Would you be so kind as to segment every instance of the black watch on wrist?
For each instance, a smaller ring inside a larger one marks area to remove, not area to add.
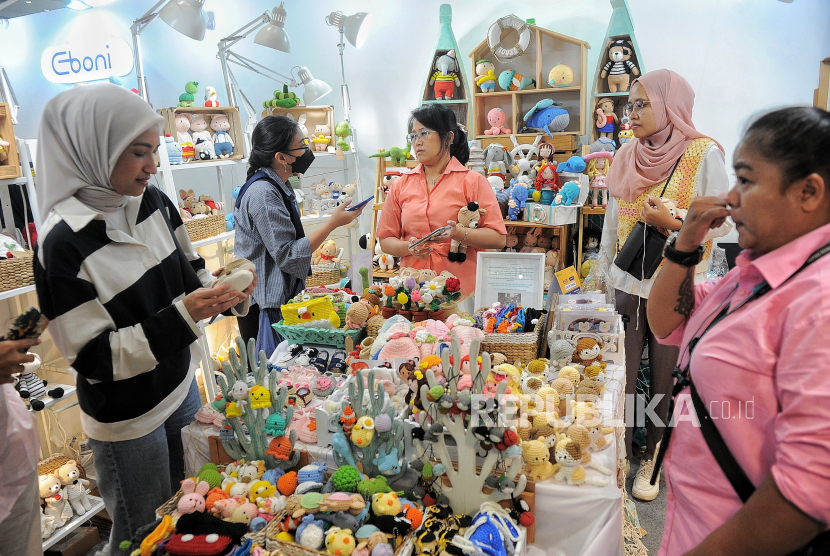
[[[679,232],[674,231],[669,237],[664,246],[663,253],[663,257],[676,264],[687,267],[693,267],[700,263],[703,257],[704,251],[704,246],[700,245],[694,252],[686,252],[677,250],[674,246]]]

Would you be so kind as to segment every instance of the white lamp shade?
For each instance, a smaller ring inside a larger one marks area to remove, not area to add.
[[[310,72],[306,67],[299,67],[298,74],[301,83],[305,85],[303,96],[303,100],[306,106],[309,106],[332,91],[332,89],[326,82],[314,78]]]
[[[290,41],[288,36],[284,29],[284,24],[286,16],[286,12],[282,4],[273,10],[270,23],[259,31],[254,39],[255,43],[283,52],[290,53]]]
[[[206,31],[207,18],[202,8],[205,0],[170,0],[159,12],[159,17],[172,28],[181,33],[189,37],[200,41],[204,39]]]
[[[371,15],[365,12],[359,12],[345,18],[345,22],[343,28],[346,39],[356,48],[360,48],[365,41],[371,26]]]

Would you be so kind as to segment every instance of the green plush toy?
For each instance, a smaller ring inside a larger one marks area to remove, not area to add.
[[[388,150],[375,154],[369,156],[369,158],[381,157],[383,158],[390,157],[394,166],[405,166],[410,154],[411,144],[407,143],[406,148],[402,149],[398,147],[393,147]]]
[[[374,479],[369,479],[361,481],[358,485],[357,489],[359,494],[360,494],[366,499],[371,499],[374,494],[382,493],[390,493],[394,492],[399,496],[403,496],[403,491],[395,492],[388,486],[386,477],[382,476],[379,476]]]
[[[361,477],[359,471],[354,467],[350,465],[341,465],[332,476],[330,480],[338,491],[352,493],[356,492],[361,481]]]
[[[282,91],[278,90],[274,90],[274,98],[268,100],[263,103],[263,108],[271,108],[275,107],[284,108],[293,108],[299,105],[301,101],[300,97],[293,92],[289,92],[287,84],[284,84]]]
[[[351,132],[349,124],[347,121],[342,121],[337,124],[335,128],[335,134],[338,138],[336,142],[337,147],[341,149],[341,151],[346,152],[350,150],[350,145],[345,139],[351,135]]]
[[[185,92],[179,96],[179,103],[176,105],[179,107],[193,107],[195,99],[195,93],[198,92],[198,87],[199,83],[195,81],[189,81],[185,86]]]

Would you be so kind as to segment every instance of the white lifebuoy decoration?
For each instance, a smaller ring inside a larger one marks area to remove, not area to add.
[[[522,56],[528,49],[530,45],[532,37],[531,31],[527,23],[523,20],[514,15],[510,15],[498,19],[490,28],[488,32],[488,39],[489,47],[494,56],[502,63],[508,63]],[[519,41],[514,45],[503,45],[501,42],[501,35],[505,29],[515,29],[519,35]]]

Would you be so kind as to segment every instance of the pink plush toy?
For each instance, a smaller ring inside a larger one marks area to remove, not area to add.
[[[173,513],[173,517],[180,517],[181,515],[198,512],[204,513],[206,504],[205,497],[210,490],[210,485],[205,481],[200,481],[197,485],[193,479],[186,479],[182,484],[182,491],[185,493],[179,501],[177,505],[177,512]]]
[[[485,130],[485,134],[489,135],[510,134],[512,130],[502,127],[506,119],[506,115],[503,109],[499,108],[494,108],[489,111],[487,116],[488,122],[491,126],[491,129]]]

